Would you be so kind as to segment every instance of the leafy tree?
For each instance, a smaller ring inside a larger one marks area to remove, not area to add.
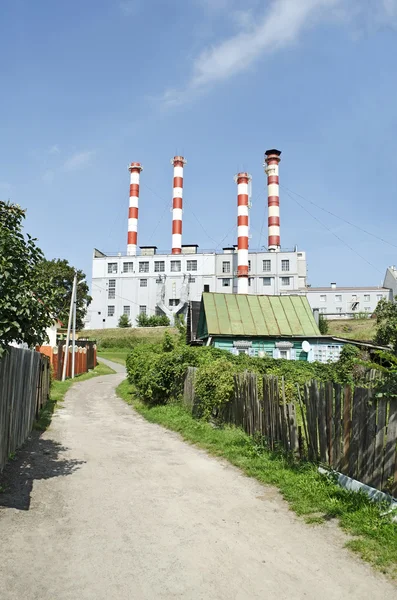
[[[319,317],[319,329],[321,334],[324,335],[328,334],[329,332],[329,324],[327,320],[328,319],[325,319],[323,315],[320,314]]]
[[[52,325],[54,309],[54,286],[48,278],[42,278],[38,267],[44,259],[44,255],[36,243],[36,239],[27,234],[25,239],[22,229],[22,224],[25,217],[25,211],[18,205],[0,201],[0,354],[10,342],[26,343],[30,346],[43,343],[46,339],[46,329]]]
[[[55,259],[51,260],[42,260],[39,270],[43,279],[52,284],[55,296],[55,315],[66,327],[68,320],[74,275],[76,270],[64,259]],[[76,327],[79,330],[84,328],[84,318],[86,314],[88,306],[92,299],[89,293],[89,289],[85,279],[85,273],[81,270],[77,270],[77,280]]]
[[[129,319],[128,315],[124,314],[122,315],[121,315],[119,319],[118,326],[120,328],[127,328],[131,327],[131,323]]]
[[[391,345],[395,354],[397,354],[397,303],[388,301],[385,299],[381,299],[378,304],[374,312],[376,319],[376,334],[375,339],[377,343],[385,345]]]

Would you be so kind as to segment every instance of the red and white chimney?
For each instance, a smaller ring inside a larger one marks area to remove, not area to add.
[[[237,184],[237,191],[238,217],[237,221],[238,237],[237,262],[238,294],[248,294],[248,286],[249,268],[248,257],[249,235],[249,184],[252,176],[245,172],[241,172],[236,175],[234,179]]]
[[[183,193],[183,169],[187,161],[181,156],[175,156],[171,161],[174,167],[173,190],[172,226],[172,254],[180,254],[182,250],[182,215]]]
[[[264,165],[267,176],[268,194],[268,251],[280,251],[281,247],[280,240],[280,213],[279,190],[279,166],[281,151],[274,149],[265,151],[265,160]]]
[[[140,174],[143,169],[140,163],[134,162],[129,165],[130,179],[130,194],[129,207],[128,230],[127,251],[127,255],[135,256],[137,253],[137,232],[138,214],[139,192],[139,188]]]

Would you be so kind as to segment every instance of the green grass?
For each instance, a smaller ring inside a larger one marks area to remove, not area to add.
[[[66,393],[74,383],[83,381],[102,375],[114,374],[115,371],[103,363],[99,363],[93,370],[81,375],[77,375],[74,379],[68,379],[64,381],[60,381],[54,380],[51,385],[50,393],[50,397],[47,403],[41,410],[39,416],[34,425],[35,430],[45,431],[50,425],[55,408],[57,404],[63,401]]]
[[[329,320],[329,335],[364,341],[369,341],[374,339],[376,331],[376,319],[353,319],[345,320],[341,319],[339,320]]]
[[[382,517],[379,505],[370,502],[365,495],[346,491],[318,473],[316,466],[309,463],[296,463],[284,455],[269,452],[262,445],[246,435],[241,429],[228,427],[216,428],[205,422],[194,419],[182,406],[175,404],[150,408],[134,397],[132,386],[125,380],[117,388],[118,395],[131,405],[150,422],[159,424],[181,434],[184,439],[204,449],[211,454],[224,458],[239,468],[247,475],[255,478],[262,483],[277,486],[294,511],[313,526],[331,519],[336,518],[343,529],[354,538],[345,544],[375,567],[393,578],[397,578],[397,525],[392,523],[388,517]]]
[[[101,357],[114,362],[124,365],[126,364],[126,359],[128,355],[131,350],[128,348],[114,348],[116,349],[102,350],[98,350],[98,357],[101,358]]]
[[[162,341],[165,330],[175,336],[179,334],[177,328],[167,327],[148,327],[140,328],[134,327],[132,328],[120,328],[102,329],[84,330],[79,333],[79,339],[86,338],[97,341],[98,349],[109,350],[127,348],[131,348],[138,343],[156,343]]]

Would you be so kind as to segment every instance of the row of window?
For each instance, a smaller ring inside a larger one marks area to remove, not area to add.
[[[280,280],[281,286],[289,286],[291,283],[291,277],[281,277]],[[228,278],[223,278],[222,281],[222,286],[225,287],[230,287],[232,284],[232,279]],[[272,284],[272,277],[263,277],[262,280],[264,286],[271,286]],[[251,276],[248,280],[249,286],[251,286],[253,281],[255,280]]]
[[[181,260],[170,260],[170,268],[171,272],[181,272]],[[138,271],[141,273],[149,273],[149,261],[138,261]],[[129,261],[127,262],[123,262],[123,266],[122,273],[134,273],[134,263]],[[165,272],[165,261],[154,261],[154,272],[159,272],[157,273]],[[186,260],[186,271],[197,271],[197,260]],[[108,264],[108,274],[117,274],[118,270],[118,263],[114,262]]]
[[[342,302],[342,295],[340,294],[335,294],[335,302]],[[370,302],[371,298],[370,299],[370,294],[364,294],[363,296],[364,302]],[[320,301],[322,302],[326,302],[327,300],[327,296],[326,294],[322,294],[321,296],[320,294]],[[358,298],[357,294],[352,294],[351,299],[352,302],[357,302]],[[384,297],[383,294],[377,294],[377,301],[379,301]]]
[[[107,316],[112,318],[115,314],[115,305],[108,305],[107,310]],[[123,314],[129,317],[131,314],[131,307],[127,305],[123,307]],[[139,314],[146,314],[147,312],[147,306],[145,305],[140,305],[139,308]]]
[[[325,307],[319,308],[319,313],[324,314],[327,312]],[[336,307],[335,310],[336,313],[342,314],[342,307]],[[364,308],[364,312],[371,312],[371,307],[369,306],[365,306]],[[356,311],[357,309],[357,308],[355,309]],[[354,307],[352,308],[354,309]]]
[[[181,260],[170,260],[170,268],[171,272],[181,272]],[[141,273],[149,273],[149,261],[138,261],[138,271]],[[123,268],[122,273],[130,273],[134,272],[134,264],[131,260],[127,262],[123,262]],[[165,261],[158,260],[160,261],[154,261],[154,272],[165,272]],[[197,271],[197,260],[186,260],[186,271]],[[118,270],[118,262],[110,262],[108,265],[108,274],[117,274]],[[222,273],[231,273],[232,266],[230,261],[222,261]],[[271,272],[271,259],[266,259],[262,261],[262,268],[263,272]],[[290,272],[290,261],[287,259],[281,261],[281,268],[282,272]],[[249,271],[251,270],[251,260],[248,261]]]

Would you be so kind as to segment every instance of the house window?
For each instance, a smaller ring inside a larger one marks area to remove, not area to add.
[[[108,310],[107,314],[109,318],[110,317],[114,316],[115,312],[115,306],[113,305],[108,305]]]
[[[139,262],[139,272],[141,273],[145,273],[149,272],[149,262],[145,261],[146,262],[141,261],[143,262]]]
[[[115,295],[116,281],[115,279],[110,279],[108,283],[108,299],[115,299]]]
[[[117,272],[117,263],[113,262],[112,263],[108,263],[108,274],[116,274]]]
[[[379,301],[383,299],[383,295],[381,294],[377,294],[377,301]]]
[[[290,277],[282,277],[281,280],[281,285],[284,286],[289,286],[290,284]]]
[[[251,271],[251,260],[248,260],[248,269],[250,273]]]
[[[187,260],[187,271],[197,271],[197,260]]]
[[[341,294],[337,294],[336,296],[335,294],[335,302],[342,302],[342,296]]]
[[[222,272],[225,273],[230,273],[231,269],[231,266],[229,261],[223,261],[222,264]]]
[[[266,286],[270,286],[271,284],[271,277],[264,277],[263,280],[263,285]]]
[[[364,297],[364,302],[370,302],[370,296],[369,294],[365,294]]]
[[[340,314],[342,313],[342,307],[337,307],[336,310],[337,313]]]
[[[271,261],[270,259],[266,259],[264,260],[263,261],[263,272],[270,272],[271,270]]]
[[[140,287],[147,287],[148,284],[148,280],[146,279],[140,279]]]
[[[326,302],[327,300],[327,296],[325,295],[320,295],[320,301],[322,302]]]
[[[180,272],[181,270],[181,261],[179,260],[171,260],[171,272]]]
[[[282,260],[281,263],[281,270],[284,272],[288,272],[290,269],[290,261],[288,260]]]
[[[180,300],[178,299],[169,299],[169,305],[170,307],[174,307],[178,305],[180,302]]]
[[[139,308],[139,314],[145,314],[146,316],[147,312],[147,309],[146,305],[140,305]]]
[[[132,273],[133,271],[133,262],[124,262],[123,265],[123,273]]]
[[[288,360],[289,358],[289,351],[287,350],[281,350],[279,351],[280,355],[280,358]]]
[[[154,268],[155,272],[164,272],[165,270],[165,261],[155,261],[154,264]]]
[[[129,305],[125,305],[124,307],[123,305],[123,315],[130,316],[130,307]]]
[[[230,282],[232,281],[228,278],[224,278],[223,280],[222,278],[222,286],[225,287],[230,287]]]
[[[204,287],[204,293],[206,293],[210,292],[210,286],[209,284],[205,284]]]

